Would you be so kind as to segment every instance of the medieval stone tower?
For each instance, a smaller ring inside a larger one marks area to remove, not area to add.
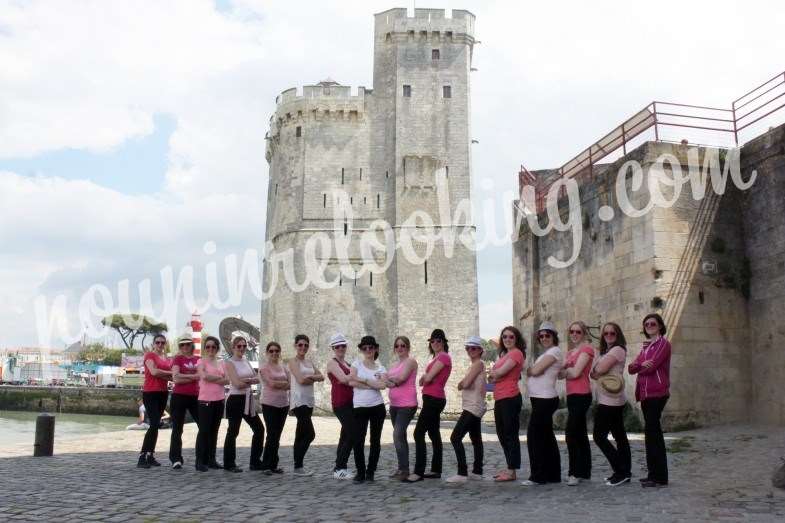
[[[471,138],[469,128],[470,76],[475,18],[469,11],[453,10],[449,19],[442,9],[416,9],[412,18],[401,8],[375,14],[373,90],[347,87],[330,80],[284,91],[278,98],[267,139],[267,155],[270,171],[266,237],[275,249],[265,254],[264,281],[272,295],[262,303],[262,339],[278,341],[290,352],[295,333],[310,335],[313,355],[322,363],[332,355],[327,343],[332,333],[343,332],[350,340],[349,359],[354,358],[361,335],[375,335],[381,346],[381,361],[386,365],[392,360],[392,343],[396,335],[408,336],[421,366],[428,360],[426,339],[433,328],[444,328],[451,345],[454,363],[453,379],[458,380],[468,360],[461,346],[467,335],[478,334],[476,258],[473,246],[474,229],[470,212],[455,212],[461,201],[469,202],[471,190]],[[299,284],[305,280],[309,267],[321,264],[325,280],[335,282],[332,287],[310,285],[302,290],[285,282],[286,266]],[[373,235],[381,246],[390,241],[412,245],[410,250],[363,251],[361,239]],[[317,237],[329,238],[330,248],[319,247],[311,257],[305,245]],[[434,225],[430,244],[421,237],[424,214]],[[316,388],[320,405],[329,404],[329,387]],[[370,230],[377,219],[389,224],[389,235]],[[451,399],[447,409],[459,409],[459,403]],[[380,268],[372,271],[362,268],[372,262]],[[338,245],[344,245],[347,254],[341,257]]]

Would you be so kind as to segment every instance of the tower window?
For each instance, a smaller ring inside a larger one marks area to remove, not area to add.
[[[344,185],[345,181],[345,170],[343,167],[341,170],[341,184]]]
[[[403,85],[403,97],[411,97],[411,85]]]
[[[298,137],[298,138],[302,136],[302,130],[301,126],[297,126],[296,129],[296,137]]]
[[[432,60],[439,60],[440,58],[440,50],[438,49],[432,49],[431,56]]]
[[[377,193],[376,206],[378,210],[380,207],[380,195],[381,194]]]
[[[371,271],[370,276],[370,285],[372,288],[373,284],[373,274]]]
[[[327,196],[325,192],[323,195],[323,208],[326,208],[326,204]]]
[[[359,170],[359,179],[362,180],[363,169],[361,167]]]
[[[425,261],[424,264],[424,282],[427,286],[428,282],[428,270],[427,261]]]
[[[274,193],[277,197],[278,191],[278,184],[275,184],[275,189]]]
[[[447,85],[443,86],[443,98],[451,98],[452,93],[451,92],[451,86]]]
[[[449,178],[449,166],[445,166],[445,177],[448,178]]]
[[[348,233],[348,224],[346,223],[344,223],[344,235],[347,235]]]

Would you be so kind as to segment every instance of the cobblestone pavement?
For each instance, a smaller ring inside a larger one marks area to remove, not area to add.
[[[725,426],[668,435],[671,482],[668,488],[642,489],[637,482],[644,460],[642,436],[632,435],[634,483],[613,488],[602,485],[608,468],[600,452],[592,446],[594,465],[592,482],[575,487],[559,485],[524,487],[518,483],[494,484],[491,480],[450,486],[437,479],[414,484],[394,482],[385,478],[395,465],[389,422],[385,426],[381,461],[376,483],[359,485],[331,478],[338,424],[333,418],[315,418],[317,437],[306,458],[306,466],[314,470],[314,476],[302,478],[290,475],[294,418],[288,418],[280,460],[287,474],[268,477],[256,472],[232,474],[221,471],[198,473],[190,466],[195,430],[189,424],[184,435],[186,466],[178,472],[166,464],[169,431],[161,431],[157,456],[164,466],[147,470],[134,468],[143,432],[118,432],[56,442],[54,458],[30,458],[32,446],[0,447],[0,521],[14,520],[35,521],[243,521],[247,520],[395,522],[516,521],[785,521],[785,492],[771,488],[770,475],[785,453],[785,430],[771,427]],[[503,457],[491,426],[486,429],[486,474],[490,475],[503,465]],[[455,457],[449,442],[450,424],[445,424],[442,432],[445,443],[445,476],[455,473]],[[239,464],[248,459],[249,429],[243,426],[239,440]],[[566,474],[566,450],[561,436],[562,466]],[[528,466],[524,445],[524,474]]]

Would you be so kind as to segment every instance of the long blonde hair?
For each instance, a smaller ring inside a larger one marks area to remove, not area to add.
[[[568,350],[572,350],[576,347],[572,339],[571,332],[573,325],[579,325],[583,333],[582,345],[587,345],[591,346],[591,342],[589,336],[588,328],[583,321],[578,320],[571,323],[568,328],[568,334],[567,338],[568,342]]]

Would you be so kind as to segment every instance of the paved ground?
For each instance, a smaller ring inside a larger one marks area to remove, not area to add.
[[[21,447],[0,446],[0,521],[13,520],[38,521],[73,521],[96,520],[119,521],[360,521],[364,522],[547,521],[785,521],[785,492],[770,487],[770,474],[785,453],[785,428],[729,426],[678,433],[669,437],[671,486],[661,489],[641,489],[637,483],[614,488],[605,487],[601,479],[608,471],[600,452],[594,448],[594,481],[574,488],[563,485],[532,487],[486,481],[453,486],[434,479],[411,485],[390,481],[384,477],[394,464],[390,425],[385,426],[379,478],[374,484],[357,485],[333,480],[330,473],[334,457],[337,422],[329,417],[316,419],[317,438],[305,461],[316,473],[312,478],[297,478],[290,475],[293,418],[288,418],[281,463],[288,472],[283,476],[267,477],[255,472],[231,474],[220,471],[196,473],[190,465],[177,472],[166,466],[148,470],[135,469],[136,450],[143,439],[140,432],[103,433],[92,437],[57,441],[53,458],[31,458],[32,444]],[[486,428],[486,472],[492,474],[504,461],[491,426]],[[639,478],[644,460],[641,436],[635,435],[633,441],[633,474]],[[247,426],[241,429],[239,462],[247,461],[249,437]],[[445,473],[455,472],[455,456],[449,444],[445,448]],[[169,432],[163,430],[158,455],[165,462]],[[186,447],[193,445],[195,430],[190,425],[183,436]],[[442,433],[446,442],[450,429],[446,424]],[[566,453],[561,437],[564,471]]]

